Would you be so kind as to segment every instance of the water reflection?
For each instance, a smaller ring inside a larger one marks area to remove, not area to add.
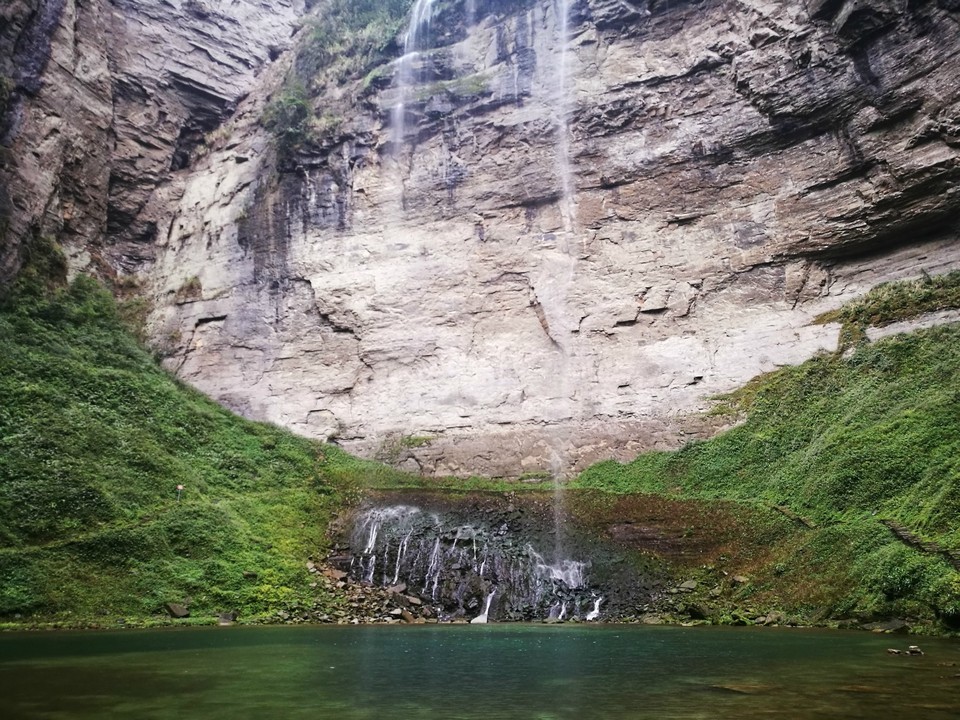
[[[279,718],[520,720],[545,718],[610,720],[716,718],[875,718],[906,714],[913,718],[956,718],[960,712],[960,644],[945,640],[924,639],[925,657],[888,656],[884,649],[906,639],[857,633],[775,630],[490,625],[486,626],[254,628],[0,636],[0,717],[8,718]]]

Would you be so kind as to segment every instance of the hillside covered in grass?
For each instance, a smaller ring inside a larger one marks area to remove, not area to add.
[[[923,312],[957,306],[960,272],[946,276],[881,287],[834,315],[846,325],[844,337],[861,340],[859,346],[761,377],[723,401],[717,411],[744,414],[743,423],[710,441],[691,443],[678,452],[646,453],[629,463],[604,462],[585,471],[574,484],[620,493],[648,492],[683,497],[733,500],[784,507],[812,524],[804,542],[777,549],[782,559],[751,592],[809,605],[809,611],[840,618],[845,614],[935,616],[950,626],[960,623],[960,578],[949,555],[960,549],[960,326],[952,325],[896,336],[871,344],[862,341],[864,327],[905,319]],[[905,543],[889,530],[889,523],[908,530],[927,550]]]
[[[169,377],[126,329],[111,294],[84,276],[67,286],[48,287],[43,279],[50,274],[32,267],[0,302],[0,620],[71,621],[80,617],[114,624],[119,619],[162,618],[166,602],[187,603],[195,618],[236,609],[247,618],[302,603],[327,603],[333,600],[310,586],[305,561],[325,546],[327,521],[355,472],[344,454],[271,426],[245,421]]]
[[[67,285],[55,250],[33,261],[0,301],[0,622],[114,626],[119,622],[164,621],[166,603],[185,603],[200,622],[234,609],[245,619],[274,617],[279,609],[336,609],[343,601],[306,569],[307,558],[325,556],[330,519],[365,489],[529,490],[528,485],[476,478],[466,480],[417,478],[269,426],[240,419],[165,373],[130,331],[126,309],[95,281],[82,277]],[[880,288],[826,319],[844,322],[845,346],[836,353],[759,378],[719,403],[716,411],[743,419],[739,426],[709,441],[692,443],[677,452],[643,454],[631,463],[601,462],[575,480],[567,497],[575,514],[604,494],[688,498],[742,511],[743,549],[764,547],[764,553],[732,551],[729,568],[749,575],[749,582],[731,584],[716,615],[733,619],[729,601],[744,607],[782,608],[802,623],[901,617],[918,629],[960,628],[960,576],[955,567],[960,534],[960,325],[940,327],[868,344],[865,328],[958,305],[959,273]],[[702,607],[717,603],[705,593],[722,576],[723,567],[704,567]],[[890,524],[913,533],[914,545],[891,532]],[[695,522],[682,533],[695,547],[699,529]],[[797,521],[796,531],[786,531],[780,512]]]

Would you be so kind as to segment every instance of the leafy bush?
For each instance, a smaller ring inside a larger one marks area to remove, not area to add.
[[[301,82],[291,82],[284,88],[279,97],[274,100],[266,107],[262,120],[262,125],[274,135],[279,159],[283,162],[295,155],[311,138],[311,120],[314,114],[313,107]]]

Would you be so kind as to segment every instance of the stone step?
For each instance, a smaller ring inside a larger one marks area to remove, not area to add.
[[[884,519],[879,522],[886,527],[899,539],[906,544],[928,554],[938,554],[942,556],[957,569],[960,570],[960,551],[954,551],[946,550],[936,543],[931,541],[927,541],[920,538],[903,525],[893,520]]]

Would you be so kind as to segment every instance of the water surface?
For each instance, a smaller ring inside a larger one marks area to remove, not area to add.
[[[0,717],[7,719],[172,718],[356,720],[565,720],[811,718],[960,718],[960,642],[811,630],[616,626],[487,625],[481,626],[256,627],[78,633],[0,635]],[[919,643],[926,653],[923,657],[890,656],[885,649]]]

